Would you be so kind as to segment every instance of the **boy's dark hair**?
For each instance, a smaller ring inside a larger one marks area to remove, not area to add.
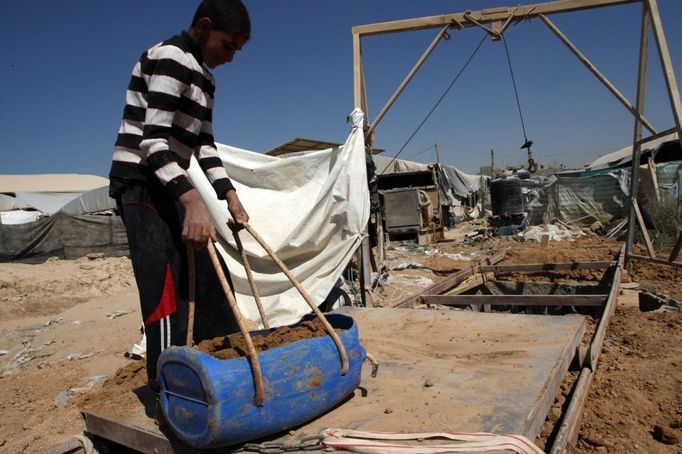
[[[230,33],[236,33],[248,39],[250,38],[251,27],[249,15],[247,10],[243,3],[239,0],[203,0],[198,8],[192,21],[191,26],[195,26],[202,17],[206,17],[212,20],[214,30],[215,29]]]

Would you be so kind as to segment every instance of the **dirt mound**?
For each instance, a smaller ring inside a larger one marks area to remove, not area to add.
[[[264,336],[252,336],[253,343],[255,348],[258,353],[276,347],[292,343],[304,339],[325,336],[327,333],[321,321],[317,319],[302,322],[296,325],[279,327],[274,329]],[[219,359],[230,359],[247,356],[247,350],[245,340],[241,334],[233,334],[223,337],[218,337],[200,342],[196,348],[200,351],[210,354]]]
[[[120,293],[136,288],[130,260],[126,257],[104,258],[94,255],[76,260],[63,260],[52,258],[41,264],[24,264],[0,263],[0,318],[5,320],[40,315],[53,315],[95,297]]]

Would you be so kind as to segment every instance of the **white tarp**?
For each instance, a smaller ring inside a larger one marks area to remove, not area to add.
[[[351,115],[351,133],[343,146],[308,153],[283,159],[223,145],[217,145],[225,167],[250,218],[249,223],[281,258],[318,305],[327,296],[360,243],[369,217],[369,193],[367,185],[364,138],[362,133],[363,113],[357,108]],[[294,323],[311,310],[298,292],[265,252],[247,232],[241,231],[240,237],[248,256],[258,290],[270,324],[276,326]],[[237,253],[233,236],[226,224],[229,217],[226,202],[217,199],[215,193],[194,158],[189,170],[190,178],[213,214],[220,237],[219,249],[231,273],[239,306],[245,316],[254,321],[260,320],[243,267]]]
[[[39,219],[42,214],[41,212],[37,211],[13,210],[8,211],[4,211],[0,212],[0,224],[5,225],[13,225],[24,224],[28,223],[33,222]]]
[[[67,192],[16,192],[16,203],[22,207],[30,207],[49,215],[54,214],[67,204],[82,194],[77,192],[73,193]]]
[[[74,215],[78,215],[101,212],[116,209],[116,201],[109,196],[109,185],[107,185],[91,190],[82,194],[62,207],[61,211]]]

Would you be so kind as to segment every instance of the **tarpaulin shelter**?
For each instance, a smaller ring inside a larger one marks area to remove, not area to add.
[[[369,216],[369,198],[365,162],[365,145],[362,132],[363,114],[359,109],[351,114],[351,132],[343,145],[319,151],[305,152],[284,158],[271,156],[224,145],[218,145],[222,161],[250,218],[250,224],[280,257],[314,300],[320,304],[327,296],[361,242]],[[249,260],[265,311],[271,326],[294,323],[311,310],[289,281],[258,243],[248,233],[241,231],[240,237]],[[199,191],[214,218],[219,236],[218,250],[229,268],[239,306],[245,316],[256,322],[260,318],[231,232],[227,225],[229,214],[226,203],[218,198],[194,159],[188,171],[193,184]]]

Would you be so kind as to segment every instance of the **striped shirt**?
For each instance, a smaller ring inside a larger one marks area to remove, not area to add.
[[[219,157],[214,141],[212,129],[212,109],[214,101],[215,81],[211,73],[203,65],[200,51],[194,39],[184,32],[145,51],[135,66],[126,94],[126,104],[115,146],[110,174],[110,192],[113,197],[126,185],[137,182],[144,182],[151,178],[157,178],[176,198],[193,188],[187,174],[191,156],[195,154],[200,165],[220,199],[224,199],[226,192],[233,187]]]

